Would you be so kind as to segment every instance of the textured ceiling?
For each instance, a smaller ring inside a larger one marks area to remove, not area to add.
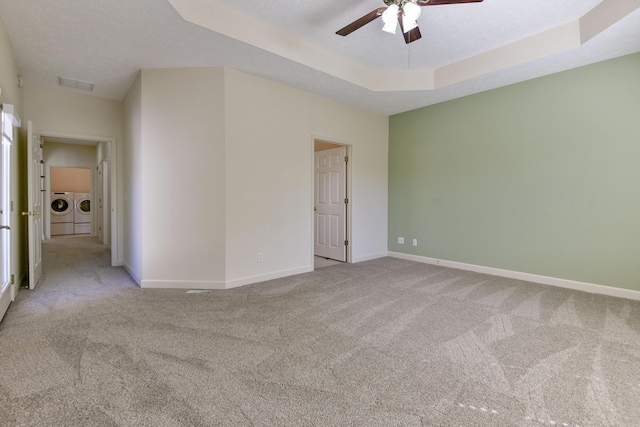
[[[599,61],[640,51],[640,0],[485,0],[481,3],[424,7],[419,22],[423,38],[407,46],[400,34],[392,35],[381,31],[382,22],[378,19],[346,37],[334,35],[336,30],[384,4],[381,0],[333,0],[311,1],[289,0],[34,0],[26,1],[0,0],[0,15],[9,35],[24,85],[57,86],[59,76],[94,82],[93,95],[119,100],[123,98],[140,69],[205,66],[228,66],[325,96],[385,114],[393,114]]]

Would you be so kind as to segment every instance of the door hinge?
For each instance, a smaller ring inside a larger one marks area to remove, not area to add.
[[[349,203],[349,199],[347,198],[345,198],[344,203],[347,204]]]
[[[12,284],[12,286],[15,282],[15,278],[14,274],[11,274],[10,279],[10,284]]]
[[[347,157],[346,155],[344,159],[346,164],[347,162],[348,164],[349,159],[348,155]]]
[[[348,240],[345,240],[344,243],[345,246],[348,246],[349,242]]]

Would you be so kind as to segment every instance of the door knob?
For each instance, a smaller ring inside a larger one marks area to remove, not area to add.
[[[5,225],[0,225],[0,229],[8,229],[9,231],[10,227],[6,225]]]

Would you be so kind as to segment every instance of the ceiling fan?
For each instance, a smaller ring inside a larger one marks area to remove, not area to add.
[[[374,20],[381,16],[384,22],[383,31],[394,33],[398,24],[399,24],[404,36],[405,42],[410,43],[421,38],[421,34],[417,24],[417,19],[420,15],[421,10],[419,6],[433,6],[438,5],[480,2],[484,0],[383,0],[387,6],[378,8],[349,24],[335,33],[339,35],[345,36]]]

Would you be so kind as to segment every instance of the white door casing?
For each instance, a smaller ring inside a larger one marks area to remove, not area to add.
[[[98,238],[101,243],[104,244],[103,227],[103,220],[102,203],[104,187],[103,186],[103,173],[102,169],[103,165],[101,161],[97,167],[97,179],[93,182],[97,183],[92,187],[93,202],[93,207],[95,211],[94,216],[93,227]]]
[[[44,175],[44,167],[40,134],[36,132],[31,121],[27,122],[27,159],[28,163],[27,167],[28,179],[28,211],[21,214],[28,217],[29,275],[29,289],[34,289],[38,283],[42,274],[42,240],[43,236],[42,221],[42,207]]]
[[[315,255],[340,261],[346,261],[346,247],[345,243],[346,225],[346,146],[317,152],[314,157],[315,163],[315,189],[314,193],[315,209]]]
[[[12,122],[8,114],[5,113],[6,106],[3,104],[2,109],[1,127],[0,132],[2,133],[0,143],[0,321],[6,312],[13,298],[12,291],[11,265],[12,261],[11,257],[12,253],[12,229],[11,188],[11,150],[14,134]]]
[[[101,222],[103,230],[103,244],[110,246],[111,243],[110,234],[110,181],[109,164],[106,160],[102,162],[102,220]]]

